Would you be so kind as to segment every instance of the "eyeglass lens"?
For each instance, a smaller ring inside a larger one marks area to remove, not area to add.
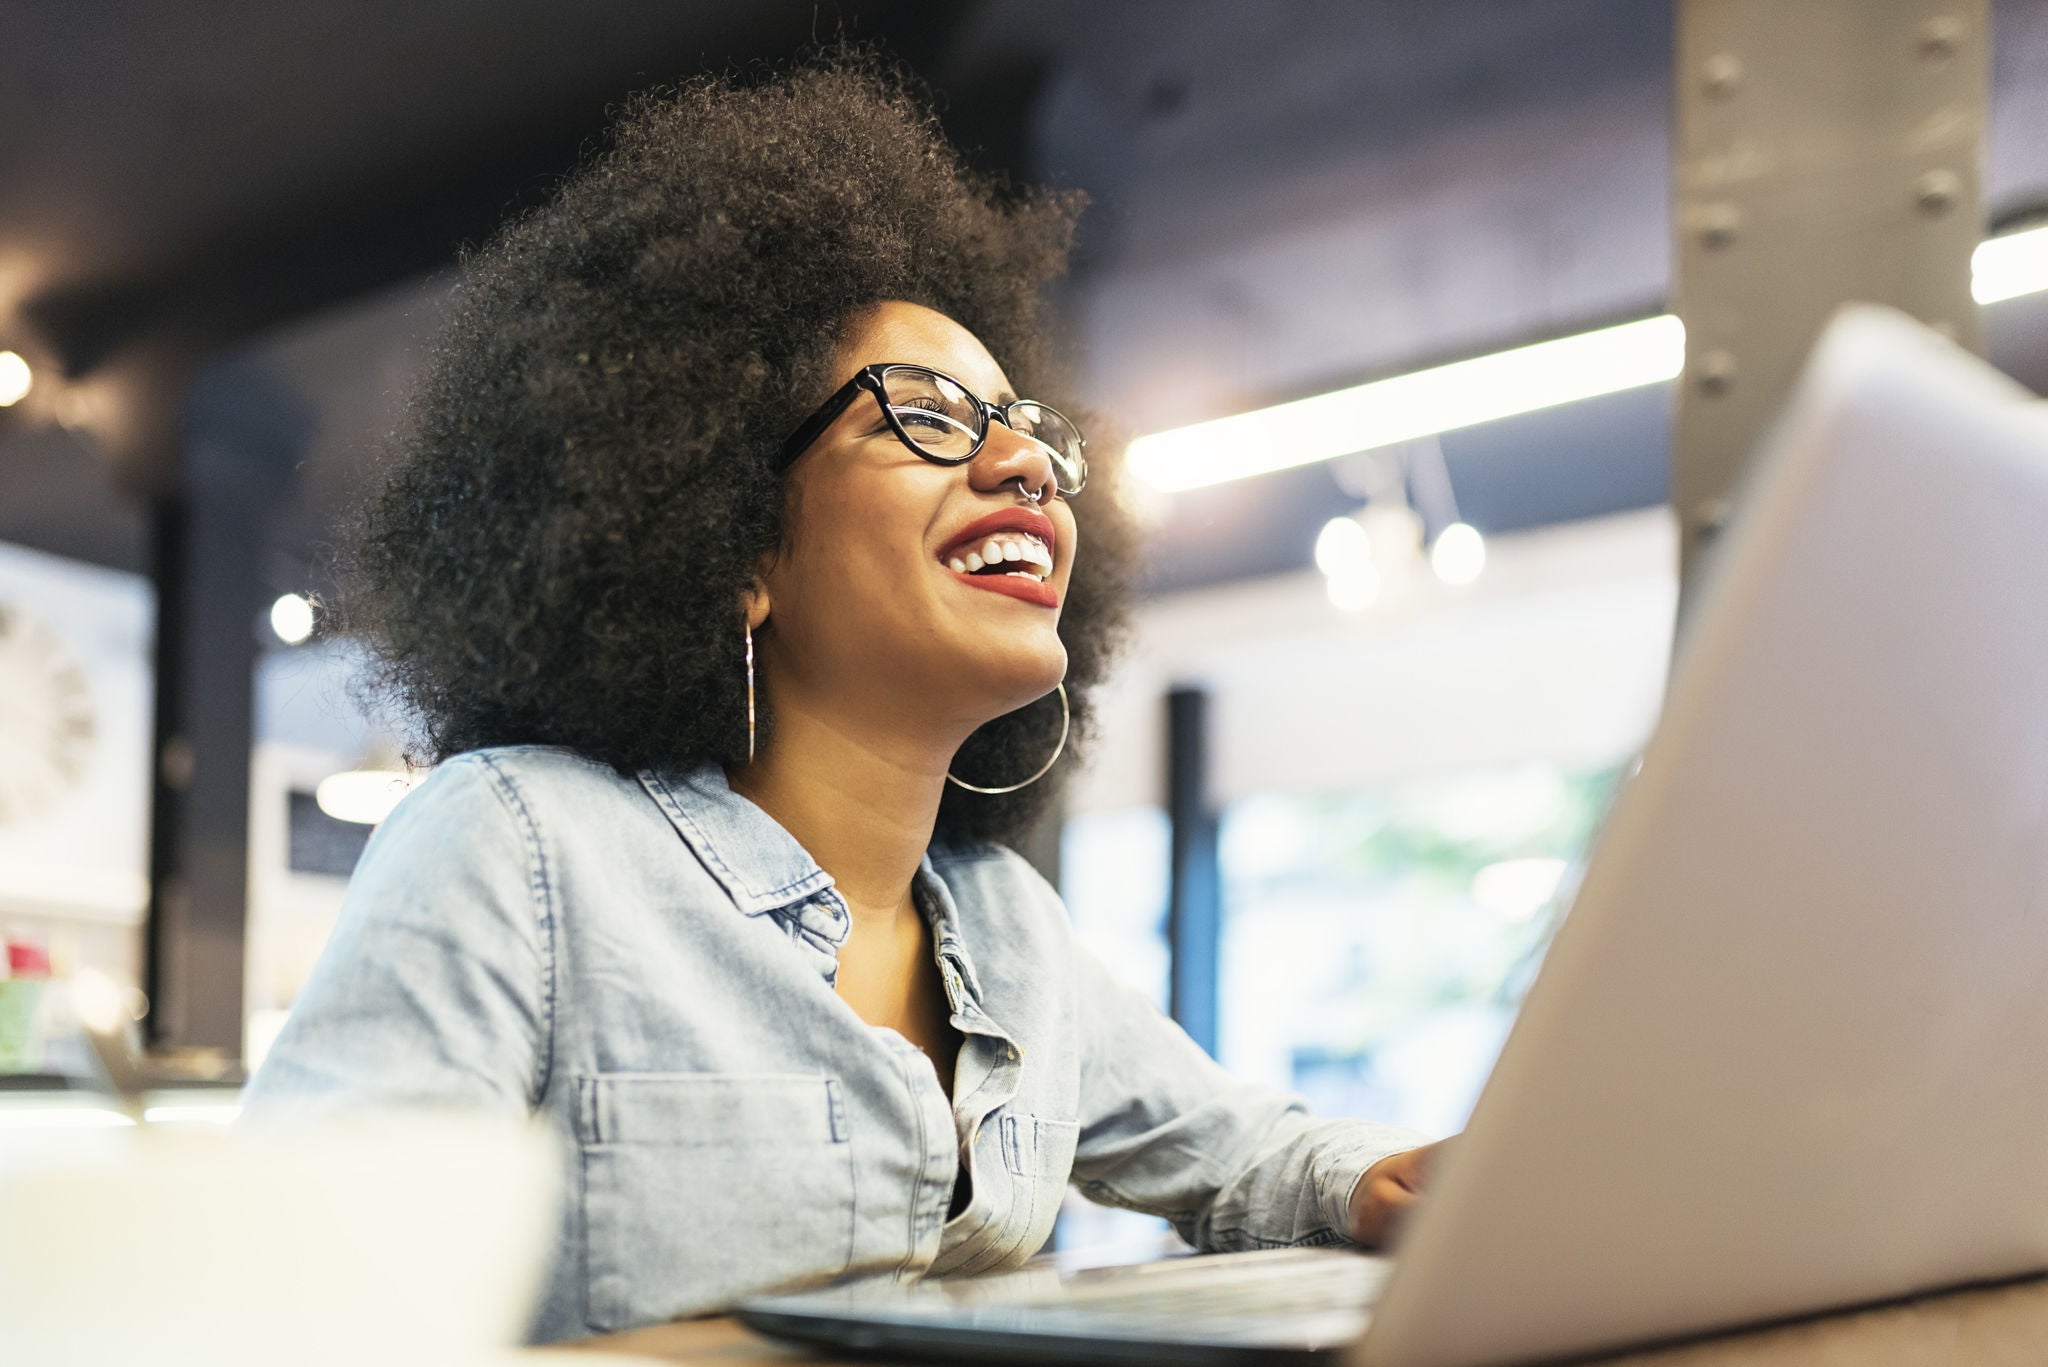
[[[975,397],[948,377],[918,368],[894,366],[882,375],[886,401],[902,430],[920,450],[941,461],[964,461],[976,451],[984,433],[983,410]],[[1044,445],[1051,457],[1057,488],[1063,493],[1075,492],[1083,480],[1082,437],[1072,423],[1056,411],[1030,400],[1011,405],[1007,415],[1014,430]]]

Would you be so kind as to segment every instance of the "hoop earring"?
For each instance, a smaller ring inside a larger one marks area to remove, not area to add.
[[[1039,769],[1020,782],[1000,787],[984,787],[964,782],[948,771],[947,779],[962,789],[979,794],[990,795],[999,795],[1017,791],[1035,782],[1049,772],[1060,756],[1068,739],[1071,717],[1067,695],[1062,681],[1056,688],[1062,707],[1062,726],[1058,742],[1051,756]]]
[[[745,664],[747,711],[748,765],[753,764],[755,756],[756,722],[754,664],[754,650],[750,623],[743,620],[743,629],[745,644]]]

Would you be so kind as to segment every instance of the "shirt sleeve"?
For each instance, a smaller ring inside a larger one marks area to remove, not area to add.
[[[485,756],[452,759],[398,806],[373,837],[352,879],[336,927],[270,1052],[244,1093],[244,1116],[257,1123],[284,1115],[362,1107],[452,1107],[531,1110],[541,1096],[551,1031],[552,909],[541,844],[511,777]]]
[[[1072,949],[1082,1045],[1081,1124],[1074,1183],[1091,1200],[1165,1217],[1188,1242],[1207,1252],[1349,1242],[1349,1196],[1366,1169],[1384,1157],[1428,1142],[1428,1136],[1402,1127],[1361,1120],[1315,1120],[1300,1099],[1235,1080],[1143,995],[1115,980],[1076,940]]]

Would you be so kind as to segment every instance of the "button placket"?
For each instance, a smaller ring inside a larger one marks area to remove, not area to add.
[[[911,1203],[912,1246],[907,1260],[898,1272],[899,1278],[914,1279],[930,1267],[938,1252],[953,1184],[957,1177],[959,1155],[950,1152],[956,1131],[948,1100],[927,1057],[916,1047],[899,1038],[887,1041],[896,1054],[900,1073],[921,1120],[918,1180]]]

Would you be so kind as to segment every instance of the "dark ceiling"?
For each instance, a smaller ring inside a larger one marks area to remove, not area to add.
[[[1094,401],[1140,430],[1660,307],[1665,291],[1669,6],[1660,0],[1299,0],[1028,0],[652,3],[647,0],[366,0],[329,4],[212,0],[172,5],[129,2],[10,6],[0,75],[0,346],[24,352],[52,380],[0,420],[0,538],[129,569],[143,567],[142,496],[170,488],[207,412],[187,408],[195,376],[221,370],[311,431],[282,520],[263,531],[289,580],[367,465],[458,246],[541,195],[603,129],[607,107],[630,91],[706,70],[784,58],[840,29],[880,40],[934,83],[948,130],[984,165],[1087,190],[1094,200],[1062,307]],[[1448,437],[1442,449],[1467,517],[1495,531],[1657,502],[1663,497],[1664,397],[1651,392]],[[1314,526],[1353,497],[1313,469],[1182,502],[1170,516],[1153,582],[1169,588],[1303,565]],[[1998,0],[1988,198],[1995,212],[2048,201],[2048,0]],[[2005,322],[1993,336],[2018,336],[2022,369],[2043,329]]]
[[[338,4],[210,2],[168,5],[131,3],[22,6],[9,11],[9,43],[0,53],[0,118],[10,133],[0,149],[0,334],[33,358],[77,378],[119,365],[137,350],[205,356],[255,332],[448,263],[457,244],[484,236],[505,214],[539,197],[605,125],[607,107],[628,92],[704,70],[785,56],[837,28],[883,35],[912,62],[942,52],[961,12],[956,6],[903,0],[833,6],[788,0],[709,5],[620,0],[569,5],[541,0],[359,0]],[[1007,134],[1018,156],[1019,120],[976,120],[971,100],[962,113],[979,136]],[[122,462],[148,460],[143,450],[115,451]]]
[[[435,3],[263,4],[214,2],[171,6],[142,3],[36,7],[14,13],[0,106],[12,132],[0,169],[0,218],[12,258],[7,300],[69,369],[90,368],[139,332],[177,329],[217,342],[445,263],[453,244],[482,235],[510,211],[539,197],[604,126],[607,107],[628,92],[711,68],[779,58],[832,29],[888,35],[891,47],[913,62],[943,53],[963,8],[908,0],[827,6],[788,0],[725,4],[440,0]],[[953,118],[1005,160],[1022,159],[1021,105],[985,108],[996,93],[971,90],[951,100]]]

